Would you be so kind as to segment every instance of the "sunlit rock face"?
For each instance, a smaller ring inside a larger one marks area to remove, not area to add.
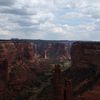
[[[68,67],[70,58],[70,48],[69,41],[52,41],[34,40],[1,40],[0,43],[0,60],[1,62],[6,59],[8,62],[8,72],[9,76],[12,76],[12,72],[14,74],[16,78],[12,78],[15,79],[21,78],[25,77],[31,79],[31,77],[32,75],[32,78],[36,78],[36,74],[33,72],[40,73],[46,71],[50,71],[52,70],[54,65],[56,64],[60,64],[63,68],[61,69],[66,69]],[[22,71],[23,73],[20,72]],[[10,78],[9,80],[11,80]]]
[[[8,98],[8,100],[14,100],[12,99],[19,100],[18,98],[30,98],[26,96],[32,95],[26,92],[34,92],[31,98],[35,98],[34,95],[36,96],[41,95],[41,90],[50,84],[51,79],[55,63],[56,64],[60,64],[62,68],[60,69],[64,70],[70,67],[70,46],[69,41],[50,41],[32,40],[0,40],[0,67],[0,71],[2,75],[0,75],[0,84],[4,83],[3,87],[2,85],[0,85],[3,88],[0,93],[5,93],[1,95],[5,97],[7,96]],[[7,61],[7,65],[6,66],[2,63],[6,60]],[[20,91],[18,92],[14,92],[15,94],[12,93],[12,91]],[[13,97],[13,95],[16,95],[16,97]],[[4,71],[2,68],[5,67]],[[6,90],[7,88],[7,90],[9,93],[6,92]],[[9,88],[11,87],[12,89]],[[24,84],[26,85],[23,85]],[[5,88],[6,86],[6,89]]]
[[[9,64],[13,65],[13,64],[15,60],[17,64],[18,62],[16,61],[22,62],[20,61],[25,62],[27,59],[27,62],[35,63],[41,60],[41,59],[48,60],[54,60],[61,61],[70,59],[70,55],[69,51],[70,53],[69,47],[70,49],[69,44],[69,42],[67,41],[63,43],[64,42],[56,41],[57,42],[53,41],[31,41],[25,40],[27,41],[23,40],[18,41],[13,40],[15,41],[3,41],[5,42],[1,41],[0,44],[0,60],[4,59],[8,59],[9,60]]]

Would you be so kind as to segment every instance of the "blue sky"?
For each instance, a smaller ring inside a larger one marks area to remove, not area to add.
[[[28,39],[43,39],[48,40],[46,39],[53,40],[85,40],[100,41],[100,0],[0,0],[0,39],[9,39],[13,38]]]

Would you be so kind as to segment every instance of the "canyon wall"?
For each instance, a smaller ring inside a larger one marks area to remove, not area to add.
[[[93,67],[96,67],[99,71],[100,69],[100,60],[99,62],[100,56],[100,42],[75,42],[72,44],[71,51],[71,56],[72,66],[78,68],[87,67],[91,67],[89,66]]]
[[[11,100],[16,98],[16,100],[19,100],[18,97],[21,98],[33,98],[33,100],[35,100],[33,95],[39,95],[44,88],[50,84],[50,82],[55,64],[59,64],[62,66],[62,70],[64,70],[69,67],[70,63],[69,64],[70,58],[70,53],[69,55],[70,49],[69,42],[67,41],[51,41],[33,40],[0,40],[0,73],[1,71],[0,78],[0,97],[2,96],[6,98],[7,96],[8,98],[8,100]],[[28,92],[32,92],[32,97],[30,97],[30,93],[26,93]],[[38,91],[37,92],[37,93],[34,92]],[[15,96],[15,97],[12,96],[16,95]],[[34,90],[29,90],[32,89]],[[6,61],[6,65],[5,63]],[[12,92],[13,90],[13,94]]]

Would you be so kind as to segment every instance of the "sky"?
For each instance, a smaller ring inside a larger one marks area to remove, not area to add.
[[[0,0],[0,39],[9,39],[13,38],[26,39],[35,39],[54,40],[83,40],[100,41],[100,0]]]

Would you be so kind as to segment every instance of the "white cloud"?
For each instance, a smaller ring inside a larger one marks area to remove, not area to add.
[[[52,21],[54,17],[53,13],[49,12],[39,11],[41,12],[39,12],[35,15],[30,16],[32,22],[36,22],[37,23],[41,22]]]
[[[65,8],[82,8],[87,6],[87,1],[89,0],[61,0],[63,1],[58,0],[60,1],[56,0],[57,4],[62,7]]]
[[[10,35],[12,33],[7,30],[4,30],[0,28],[0,35]]]
[[[23,38],[44,39],[74,39],[92,40],[96,40],[96,35],[94,39],[94,33],[98,36],[98,34],[100,34],[99,29],[100,31],[100,9],[99,4],[100,6],[100,0],[56,0],[6,0],[0,0],[0,36],[4,37],[5,39],[5,36],[10,38],[15,37]],[[97,36],[97,41],[98,39],[99,38]],[[78,21],[78,25],[77,23]]]
[[[100,19],[100,7],[88,7],[86,8],[85,8],[82,10],[84,14],[89,15],[93,18],[97,20]]]
[[[68,12],[70,13],[66,13],[66,14],[62,16],[62,18],[67,19],[78,19],[86,17],[92,17],[90,15],[86,15],[80,12]]]

